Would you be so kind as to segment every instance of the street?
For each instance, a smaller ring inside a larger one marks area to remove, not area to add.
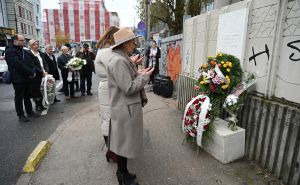
[[[69,100],[66,102],[62,93],[56,93],[58,94],[57,98],[63,101],[54,104],[50,108],[47,115],[36,118],[30,118],[30,122],[24,123],[20,123],[16,114],[14,104],[14,92],[12,84],[8,84],[0,83],[0,154],[1,158],[0,163],[0,184],[7,185],[15,184],[22,171],[22,169],[28,156],[40,141],[45,140],[55,131],[60,124],[67,120],[79,111],[90,104],[90,102],[96,101],[97,97],[97,91],[98,81],[95,75],[93,75],[93,84],[92,88],[93,96],[87,96]],[[78,92],[75,95],[80,96]]]

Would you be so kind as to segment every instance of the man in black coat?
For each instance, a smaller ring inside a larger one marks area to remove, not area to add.
[[[5,52],[5,56],[8,67],[11,77],[12,82],[15,92],[15,108],[20,122],[27,122],[30,120],[24,115],[23,104],[24,100],[25,109],[28,117],[35,117],[39,116],[32,110],[32,104],[30,99],[31,95],[31,83],[32,79],[36,76],[35,67],[28,53],[23,48],[25,44],[25,40],[24,36],[20,35],[15,35],[13,38],[13,45],[6,48]]]
[[[73,72],[69,70],[71,69],[66,68],[66,64],[70,61],[71,58],[73,58],[72,56],[68,54],[68,49],[66,46],[62,46],[61,48],[62,54],[58,57],[57,61],[58,67],[61,71],[61,75],[63,80],[63,87],[66,100],[68,100],[71,98],[69,97],[75,98],[74,85],[74,73],[72,76],[72,81],[68,82],[70,81],[67,80],[69,71],[71,72]]]
[[[48,71],[49,69],[48,74],[54,75],[53,76],[56,81],[60,80],[59,72],[57,67],[57,63],[55,57],[53,53],[53,47],[50,45],[46,45],[45,48],[45,52],[43,56],[48,65]],[[55,102],[59,102],[61,101],[57,99],[55,95],[54,103]]]
[[[86,60],[86,65],[84,65],[80,71],[80,84],[81,96],[82,96],[86,95],[85,94],[86,91],[87,95],[94,95],[91,93],[92,79],[92,73],[95,72],[95,64],[94,66],[95,55],[93,52],[89,51],[89,45],[85,43],[83,45],[83,50],[82,52],[78,52],[75,56],[76,57]],[[85,87],[85,80],[87,83],[87,87]]]

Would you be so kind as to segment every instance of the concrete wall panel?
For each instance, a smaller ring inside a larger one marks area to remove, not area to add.
[[[287,100],[295,102],[300,103],[300,93],[294,93],[300,90],[300,81],[299,83],[300,75],[299,71],[300,69],[300,1],[289,1],[284,12],[285,13],[282,25],[281,45],[279,53],[280,58],[279,59],[276,79],[275,96],[281,98],[287,99]]]
[[[208,14],[203,14],[201,15],[196,17],[195,37],[193,38],[195,38],[194,43],[195,41],[195,52],[194,50],[195,55],[193,63],[194,63],[193,68],[193,76],[197,76],[199,74],[198,70],[201,65],[206,62],[206,54],[205,52],[206,48],[206,44],[207,26],[207,20]]]

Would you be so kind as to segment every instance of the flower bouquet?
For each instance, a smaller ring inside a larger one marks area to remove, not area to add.
[[[231,93],[226,98],[224,102],[223,107],[230,115],[232,117],[227,118],[227,121],[229,121],[229,125],[228,126],[232,131],[236,131],[237,129],[237,120],[238,122],[237,115],[238,111],[241,107],[242,106],[244,101],[245,101],[246,95],[244,92],[246,90],[255,83],[256,83],[257,80],[256,79],[253,75],[249,76],[248,77],[246,73],[244,73],[244,76],[242,82],[236,86]]]
[[[72,77],[73,73],[71,72],[74,71],[79,70],[84,66],[82,65],[86,65],[86,60],[79,58],[75,57],[71,59],[70,60],[66,65],[66,68],[71,69],[69,70],[73,70],[71,71],[69,71],[67,80],[70,82],[72,81]]]

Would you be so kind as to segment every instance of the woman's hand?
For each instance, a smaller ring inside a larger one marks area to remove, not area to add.
[[[137,65],[141,65],[144,57],[139,58],[139,54],[135,55],[130,57],[133,63]]]
[[[155,68],[151,68],[149,67],[145,69],[140,69],[139,72],[141,75],[149,75],[149,76],[153,73],[154,69]]]

